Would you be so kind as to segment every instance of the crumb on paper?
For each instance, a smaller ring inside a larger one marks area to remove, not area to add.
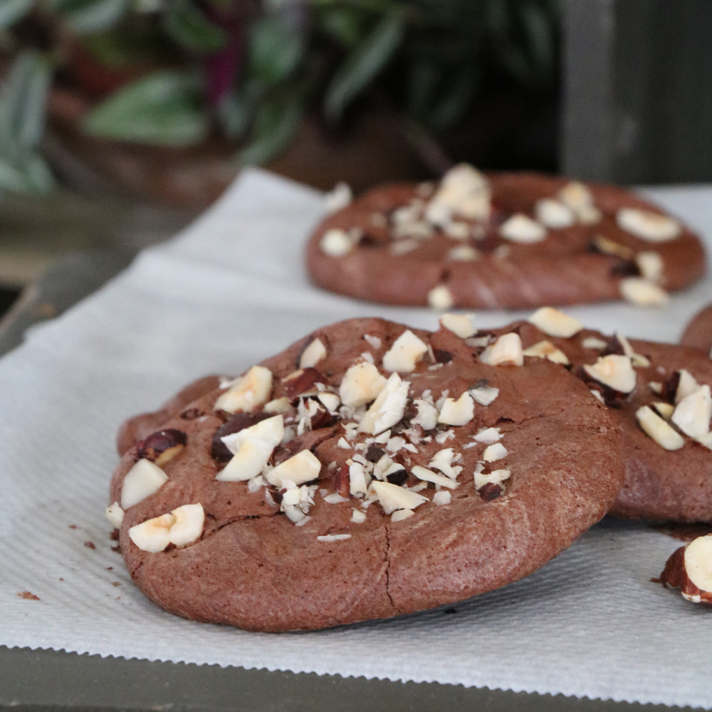
[[[40,599],[39,597],[35,595],[28,591],[22,591],[17,594],[17,596],[22,598],[26,600],[34,600],[39,601]]]

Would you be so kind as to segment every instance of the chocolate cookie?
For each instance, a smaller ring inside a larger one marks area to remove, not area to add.
[[[519,322],[506,329],[516,329],[521,336],[526,353],[558,362],[578,376],[608,405],[623,438],[626,461],[625,483],[610,513],[627,518],[686,522],[712,521],[712,437],[710,433],[712,361],[699,351],[681,346],[627,339],[621,335],[610,337],[595,331],[584,329],[582,324],[552,309],[543,308],[530,317],[533,322]]]
[[[452,307],[513,308],[584,303],[623,298],[644,306],[665,303],[668,290],[681,289],[704,274],[705,258],[700,239],[681,223],[625,189],[527,173],[482,175],[466,164],[450,170],[439,184],[390,184],[372,190],[329,216],[319,225],[307,245],[306,259],[309,272],[315,283],[328,290],[361,299],[397,305],[425,305],[446,310]]]
[[[174,417],[125,453],[112,479],[109,519],[120,528],[120,545],[128,569],[139,588],[158,605],[183,617],[267,631],[314,629],[413,612],[454,602],[505,585],[534,571],[607,513],[624,479],[622,453],[611,415],[582,382],[548,360],[523,358],[519,336],[512,332],[485,346],[466,317],[445,316],[442,329],[432,334],[379,319],[350,320],[326,327],[186,406],[195,418]]]
[[[705,307],[693,317],[686,327],[681,339],[681,345],[701,350],[712,358],[712,304]]]

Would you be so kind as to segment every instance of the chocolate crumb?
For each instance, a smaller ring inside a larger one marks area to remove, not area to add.
[[[39,597],[35,595],[28,591],[18,592],[17,596],[22,598],[26,600],[35,600],[39,601],[40,599]]]
[[[84,544],[85,547],[91,549],[96,549],[96,548],[95,544],[91,541],[85,541]]]

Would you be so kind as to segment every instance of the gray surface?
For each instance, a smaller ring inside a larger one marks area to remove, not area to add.
[[[562,108],[561,167],[563,172],[584,179],[636,184],[709,181],[712,177],[712,45],[712,2],[704,0],[565,0],[563,104]]]
[[[512,692],[430,683],[408,683],[264,671],[99,657],[58,651],[36,651],[0,647],[0,709],[27,710],[173,710],[237,710],[248,712],[337,712],[343,710],[386,710],[396,712],[487,710],[492,712],[525,710],[555,712],[571,711],[576,712],[644,710],[650,712],[674,708]],[[130,262],[131,256],[123,253],[94,252],[70,255],[53,266],[42,279],[28,289],[19,303],[0,325],[0,354],[19,344],[24,328],[45,318],[49,311],[37,307],[51,304],[56,315],[96,289]]]

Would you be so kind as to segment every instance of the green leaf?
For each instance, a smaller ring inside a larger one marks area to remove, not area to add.
[[[361,39],[362,31],[362,13],[359,13],[355,8],[345,7],[328,7],[322,11],[321,24],[325,32],[333,37],[348,49],[352,49],[358,44]]]
[[[439,94],[431,109],[428,119],[429,126],[437,130],[441,130],[451,127],[463,116],[479,84],[480,79],[479,72],[471,67],[465,66],[459,71],[453,71],[449,73],[449,82]]]
[[[0,191],[23,193],[45,194],[54,188],[54,179],[44,160],[37,154],[33,154],[20,166],[12,165],[0,157]]]
[[[176,147],[197,144],[205,138],[209,129],[208,116],[203,104],[199,79],[193,75],[172,71],[163,70],[142,78],[118,91],[94,108],[84,121],[83,128],[88,134],[119,140]]]
[[[111,27],[121,20],[130,7],[130,0],[52,0],[51,6],[65,16],[68,23],[73,31],[79,34],[93,33]]]
[[[3,0],[0,4],[0,29],[9,27],[22,18],[33,6],[35,0]]]
[[[254,117],[258,103],[263,93],[263,86],[252,82],[247,82],[244,86],[230,92],[224,96],[217,108],[217,116],[225,133],[229,138],[236,139],[242,138],[247,131]]]
[[[163,17],[163,26],[168,35],[185,48],[198,52],[213,53],[223,48],[228,42],[227,33],[220,27],[211,22],[199,8],[190,0],[173,0]]]
[[[281,100],[263,104],[260,108],[256,117],[254,133],[251,144],[241,152],[239,158],[241,165],[261,165],[271,160],[284,151],[302,123],[303,117],[302,103],[300,98],[296,98],[289,101]]]
[[[333,120],[339,119],[346,105],[355,98],[386,65],[404,38],[404,22],[398,14],[391,14],[382,18],[371,32],[351,54],[335,74],[327,90],[325,101],[325,112],[328,119]]]
[[[47,95],[51,79],[52,69],[47,59],[36,53],[28,51],[20,55],[13,64],[0,93],[0,153],[14,164],[23,154],[31,152],[38,146],[44,131]]]
[[[527,42],[529,53],[538,69],[543,72],[547,73],[554,64],[554,43],[552,29],[549,19],[543,10],[535,5],[528,3],[520,8],[520,16]]]
[[[303,43],[298,33],[293,29],[287,26],[281,18],[273,16],[268,16],[258,20],[253,24],[250,37],[249,58],[250,75],[260,81],[267,86],[273,86],[285,79],[295,70],[303,55]]]

